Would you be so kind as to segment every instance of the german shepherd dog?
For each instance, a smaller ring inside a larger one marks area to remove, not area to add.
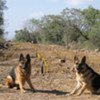
[[[77,95],[81,95],[84,91],[85,89],[90,90],[88,91],[92,94],[100,94],[100,75],[93,70],[86,62],[86,56],[83,56],[81,60],[81,62],[79,62],[79,60],[77,56],[75,56],[74,59],[76,74],[77,86],[75,88],[70,94],[71,95],[76,94]]]
[[[20,54],[19,61],[19,62],[18,66],[14,67],[10,72],[8,76],[6,78],[6,84],[9,88],[18,87],[16,88],[21,90],[21,93],[25,92],[24,85],[26,80],[32,90],[35,91],[34,87],[33,87],[30,79],[31,71],[31,59],[29,54],[26,55],[26,59],[23,55],[24,54]]]

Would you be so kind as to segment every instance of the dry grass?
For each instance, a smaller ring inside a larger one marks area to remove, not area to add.
[[[20,92],[19,91],[14,89],[10,90],[6,88],[1,88],[0,90],[0,94],[1,100],[28,100],[26,99],[33,100],[34,97],[34,100],[67,100],[72,100],[72,99],[76,100],[80,100],[84,99],[89,100],[99,100],[100,98],[100,96],[96,96],[94,95],[92,96],[88,94],[84,94],[81,96],[68,96],[70,97],[65,96],[66,93],[71,91],[74,87],[76,85],[75,74],[74,72],[71,72],[71,68],[73,67],[73,58],[76,54],[79,56],[80,60],[82,56],[86,55],[87,57],[87,62],[93,69],[99,73],[100,73],[100,52],[89,51],[77,50],[71,50],[66,48],[66,47],[54,45],[33,44],[30,43],[12,43],[12,46],[7,50],[3,52],[5,54],[1,57],[3,60],[4,61],[0,61],[0,83],[4,83],[4,79],[11,69],[12,67],[17,65],[18,63],[18,58],[21,52],[22,53],[25,55],[28,53],[31,55],[32,59],[32,76],[31,76],[34,87],[38,90],[37,91],[36,93],[32,93],[31,91],[26,91],[28,92],[22,95],[19,95]],[[45,73],[47,74],[43,76],[40,74],[40,68],[38,64],[39,63],[37,59],[37,62],[35,56],[37,52],[48,61],[49,67],[49,73]],[[65,59],[67,61],[64,63],[60,63],[61,59]],[[26,84],[27,89],[29,89],[29,88]]]

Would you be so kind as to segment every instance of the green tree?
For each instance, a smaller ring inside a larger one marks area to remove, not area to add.
[[[75,8],[71,9],[65,8],[67,9],[64,9],[61,13],[61,15],[65,22],[64,36],[63,41],[64,39],[65,44],[68,44],[74,41],[74,42],[78,42],[79,37],[82,35],[84,36],[82,29],[82,20],[83,16],[82,15],[82,11],[79,9],[73,9]]]
[[[100,47],[100,10],[96,9],[91,6],[87,7],[89,8],[83,10],[84,20],[84,31],[87,32],[90,43],[91,41],[94,45],[95,43],[95,46]]]
[[[3,12],[6,7],[6,5],[5,7],[6,1],[4,0],[0,0],[0,38],[3,38],[4,32],[4,26],[3,28],[4,22],[4,12]]]
[[[41,20],[42,25],[41,23],[42,27],[42,33],[44,34],[42,34],[44,38],[42,38],[46,40],[43,40],[50,43],[61,44],[62,44],[62,39],[64,31],[64,27],[63,22],[64,22],[60,15],[46,15],[48,16],[44,16]]]
[[[94,45],[96,48],[99,47],[100,47],[100,35],[99,37],[100,31],[100,10],[94,8],[90,6],[87,8],[82,10],[73,8],[71,9],[67,9],[69,8],[64,9],[59,15],[48,15],[44,16],[40,19],[31,19],[26,22],[23,29],[16,31],[16,36],[15,38],[19,41],[33,41],[34,39],[39,43],[46,43],[63,44],[68,45],[72,43],[73,45],[73,42],[85,46],[88,44],[89,48],[91,46],[90,44]]]
[[[23,30],[20,30],[16,31],[15,40],[15,41],[24,42],[31,42],[34,41],[32,42],[37,43],[37,41],[33,33],[32,35],[25,27]]]

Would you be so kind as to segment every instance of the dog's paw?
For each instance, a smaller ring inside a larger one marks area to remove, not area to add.
[[[21,93],[24,93],[27,92],[23,89],[22,91],[21,89]]]
[[[67,93],[66,96],[71,96],[72,94],[71,93]]]
[[[79,93],[75,94],[75,96],[80,96],[81,94],[82,93]]]

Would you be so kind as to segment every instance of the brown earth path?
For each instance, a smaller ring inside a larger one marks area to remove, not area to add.
[[[99,73],[100,73],[100,52],[87,51],[77,50],[70,50],[65,47],[61,46],[53,45],[33,44],[29,43],[12,43],[12,46],[9,47],[9,49],[4,51],[5,53],[3,61],[2,58],[0,61],[0,82],[1,84],[4,83],[4,80],[7,74],[8,74],[12,67],[17,65],[18,63],[18,58],[20,53],[27,54],[28,52],[31,56],[32,60],[32,76],[31,74],[32,83],[36,89],[36,93],[32,92],[27,84],[25,85],[26,89],[26,93],[21,94],[19,90],[13,89],[8,89],[5,87],[4,86],[0,88],[0,100],[100,100],[100,95],[92,95],[83,93],[81,96],[66,96],[66,94],[70,92],[75,87],[76,83],[75,76],[75,72],[72,72],[71,70],[73,66],[73,58],[76,53],[80,58],[84,55],[88,56],[87,57],[87,62],[91,65],[93,69]],[[40,74],[40,69],[35,57],[37,51],[39,53],[46,59],[47,59],[49,66],[49,72],[47,73],[43,76]],[[62,59],[66,59],[66,61],[65,63],[61,63],[60,60]]]

